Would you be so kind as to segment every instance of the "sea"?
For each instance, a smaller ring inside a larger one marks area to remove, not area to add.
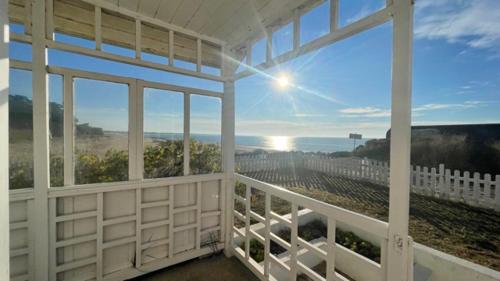
[[[251,150],[258,149],[280,151],[292,151],[315,152],[324,152],[328,153],[342,151],[352,151],[356,146],[364,144],[369,139],[353,140],[348,138],[332,137],[301,137],[279,136],[236,136],[235,140],[237,149],[246,151]],[[166,139],[175,140],[183,139],[182,134],[166,133],[145,133],[145,137],[158,140]],[[196,140],[206,143],[221,143],[221,135],[197,134],[192,134],[191,137]]]

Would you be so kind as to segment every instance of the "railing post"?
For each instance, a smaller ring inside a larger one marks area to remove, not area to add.
[[[496,211],[500,211],[500,175],[496,175],[495,180],[495,189],[494,208]]]
[[[292,202],[291,209],[291,237],[290,241],[291,247],[291,252],[290,265],[289,263],[290,269],[290,275],[289,280],[291,281],[295,281],[297,277],[297,266],[298,268],[297,262],[298,240],[298,208],[297,204]]]
[[[336,224],[335,220],[331,217],[328,217],[327,234],[327,250],[326,273],[327,281],[331,281],[335,280],[335,250],[336,244],[335,240],[336,232]]]
[[[9,148],[8,144],[9,136],[9,116],[8,112],[9,108],[8,102],[9,88],[9,34],[8,1],[0,1],[0,230],[0,280],[9,280],[10,276],[9,249],[9,196]]]
[[[445,189],[445,169],[444,164],[440,164],[439,167],[439,181],[438,179],[439,185],[437,186],[439,186],[438,190],[439,198],[443,198],[443,194],[445,199],[447,195],[447,194],[444,193]]]
[[[225,233],[225,248],[224,252],[227,257],[231,256],[232,230],[233,225],[232,221],[233,217],[234,200],[233,197],[235,181],[234,179],[235,167],[235,161],[234,157],[235,153],[235,86],[233,78],[237,67],[233,64],[223,48],[222,55],[223,64],[222,73],[225,79],[224,86],[224,91],[222,101],[222,155],[223,159],[222,164],[225,175],[226,206],[225,211],[226,226]]]
[[[270,271],[270,235],[271,227],[270,229],[271,221],[271,214],[270,216],[271,208],[271,195],[267,192],[266,191],[265,198],[265,233],[264,237],[265,239],[265,243],[264,248],[265,246],[264,263],[264,276],[269,279]]]
[[[390,170],[389,237],[387,279],[393,281],[407,280],[408,274],[408,235],[410,180],[411,108],[412,66],[413,22],[413,7],[412,0],[393,0],[393,55],[392,78],[391,119]]]

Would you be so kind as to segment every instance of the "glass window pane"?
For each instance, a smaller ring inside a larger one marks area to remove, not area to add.
[[[183,116],[184,112],[183,107],[183,94],[164,90],[145,88],[144,91],[144,178],[157,178],[183,175],[183,151],[184,147],[183,142]]]
[[[75,78],[74,83],[75,127],[75,184],[81,184],[120,181],[128,180],[128,85],[80,78]]]
[[[343,27],[366,17],[384,8],[387,0],[341,0],[339,4],[339,21],[340,27]]]
[[[300,44],[303,45],[307,43],[323,36],[329,33],[330,29],[330,4],[328,0],[322,4],[308,12],[301,17],[300,23]]]
[[[50,180],[51,186],[63,186],[64,184],[64,140],[63,136],[64,128],[64,119],[63,96],[63,79],[61,75],[49,74],[49,119],[50,141]]]
[[[273,56],[275,57],[292,50],[293,48],[293,23],[290,23],[282,27],[273,33]]]
[[[190,166],[191,174],[202,174],[220,172],[221,168],[221,100],[217,98],[195,95],[191,96],[190,128],[191,132],[190,151]]]
[[[266,60],[267,38],[263,38],[253,44],[251,49],[252,55],[251,54],[252,60],[252,66],[256,66],[265,62]]]
[[[9,110],[9,189],[33,188],[33,116],[32,93],[32,75],[30,71],[15,69],[10,69]]]

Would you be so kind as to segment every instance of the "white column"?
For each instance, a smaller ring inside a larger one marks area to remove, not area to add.
[[[8,142],[9,136],[8,128],[9,124],[8,113],[9,75],[9,52],[8,54],[9,30],[7,9],[8,7],[8,1],[0,1],[0,63],[0,280],[9,280],[9,203],[9,174],[8,161],[9,157],[8,148]]]
[[[408,231],[409,209],[410,175],[411,117],[412,62],[413,26],[413,8],[411,0],[394,0],[393,60],[392,75],[391,141],[390,154],[390,184],[388,265],[388,280],[395,281],[406,280],[408,275]]]
[[[232,223],[233,213],[232,213],[234,201],[233,195],[234,185],[234,180],[235,162],[234,158],[235,150],[235,84],[233,77],[236,68],[232,62],[228,59],[223,57],[223,61],[224,63],[222,71],[223,75],[226,80],[224,83],[224,91],[222,101],[222,165],[226,180],[226,209],[226,221],[225,248],[224,252],[226,256],[232,255],[229,249],[230,249],[232,237]]]
[[[33,67],[32,74],[33,100],[33,117],[34,151],[34,204],[35,212],[33,226],[36,231],[34,242],[35,267],[34,271],[35,280],[40,281],[48,280],[48,216],[48,203],[47,198],[50,179],[49,178],[49,141],[48,88],[46,67],[47,63],[47,54],[45,46],[45,0],[33,0],[32,19],[33,24],[32,37],[32,63]]]

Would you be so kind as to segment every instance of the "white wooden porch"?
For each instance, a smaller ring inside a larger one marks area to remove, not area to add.
[[[412,243],[408,233],[410,158],[411,85],[413,4],[411,0],[388,0],[381,10],[343,27],[339,26],[339,0],[330,0],[330,32],[306,44],[300,44],[300,17],[325,1],[321,0],[283,1],[279,0],[147,1],[129,0],[0,0],[1,43],[0,48],[0,183],[2,189],[0,207],[0,280],[122,280],[135,277],[210,253],[216,249],[224,249],[225,256],[235,256],[261,280],[275,280],[270,264],[278,265],[288,272],[286,279],[295,280],[300,273],[314,280],[348,280],[336,271],[347,271],[343,264],[357,267],[357,273],[349,274],[357,280],[413,280]],[[235,81],[254,74],[382,24],[393,21],[392,116],[391,127],[390,210],[389,223],[376,220],[235,174]],[[143,179],[143,91],[145,87],[182,93],[184,100],[184,155],[189,155],[190,121],[189,108],[190,97],[197,95],[218,98],[222,104],[222,172],[199,175],[190,174],[190,158],[183,157],[183,176],[155,179]],[[83,78],[125,84],[129,90],[128,181],[79,185],[74,180],[74,146],[73,78]],[[33,95],[34,188],[9,191],[8,101],[9,87],[9,72],[11,68],[31,71]],[[48,65],[47,50],[56,50],[223,83],[222,92],[161,83],[106,73],[97,73]],[[50,186],[48,74],[62,75],[64,83],[64,187]],[[356,253],[338,248],[334,241],[335,225],[339,222],[358,228],[376,237],[381,243],[381,263],[376,263],[359,257]],[[327,217],[328,229],[328,248],[321,249],[297,237],[299,207],[304,207]],[[288,23],[293,23],[293,49],[278,56],[272,53],[272,33]],[[326,277],[319,276],[296,258],[300,248],[306,248],[326,261]],[[9,60],[9,41],[31,45],[32,61]],[[250,211],[250,191],[253,187],[265,193],[266,211],[264,217]],[[287,201],[292,205],[290,220],[271,212],[269,207],[271,195]],[[273,220],[288,224],[291,230],[290,244],[273,236],[269,228]],[[261,38],[267,38],[265,62],[256,65],[252,62],[251,47]],[[255,263],[249,254],[251,236],[265,245],[264,264]],[[88,48],[57,40],[56,32],[92,41],[96,47]],[[289,250],[291,258],[285,263],[269,252],[271,239]],[[131,49],[135,57],[109,53],[103,50],[105,44]],[[150,62],[141,57],[145,52],[168,58],[168,63]],[[246,184],[246,198],[234,196],[235,181]],[[267,226],[264,235],[252,232],[251,218]],[[23,24],[24,33],[9,32],[9,23]],[[245,221],[245,232],[233,226],[235,216]],[[235,200],[246,205],[246,212],[242,214],[234,211]],[[194,69],[183,68],[175,64],[175,59],[194,64]],[[204,66],[218,69],[220,74],[203,72]],[[244,239],[245,251],[233,241]],[[241,63],[244,71],[236,72]]]

